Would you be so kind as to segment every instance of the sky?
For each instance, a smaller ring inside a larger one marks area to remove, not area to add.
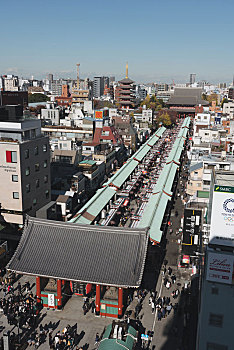
[[[114,75],[118,79],[124,77],[126,61],[129,65],[129,77],[138,82],[171,82],[181,83],[189,81],[189,73],[197,73],[197,80],[206,80],[212,82],[231,82],[234,71],[234,27],[233,22],[234,0],[143,0],[120,0],[116,1],[106,0],[20,0],[2,1],[0,6],[1,16],[0,65],[0,74],[15,74],[26,77],[45,78],[48,73],[53,73],[55,77],[76,78],[76,63],[80,63],[80,78],[91,77],[98,75]]]

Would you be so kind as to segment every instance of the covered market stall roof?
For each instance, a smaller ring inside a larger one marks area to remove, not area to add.
[[[161,231],[161,227],[167,206],[169,200],[171,200],[172,192],[172,188],[175,178],[180,161],[181,155],[184,148],[184,142],[188,132],[188,128],[190,123],[190,117],[187,117],[184,121],[180,131],[170,153],[168,157],[165,165],[155,186],[154,187],[152,195],[148,203],[138,226],[141,228],[145,227],[149,227],[150,238],[153,242],[160,243],[162,236],[163,232]]]
[[[26,274],[44,277],[97,284],[110,285],[118,287],[139,287],[142,279],[147,251],[149,235],[147,229],[134,229],[115,227],[110,227],[87,225],[81,225],[40,219],[28,217],[25,223],[23,234],[17,249],[11,260],[7,266],[7,270],[13,271],[20,274]]]
[[[147,154],[151,148],[158,140],[162,135],[166,129],[165,127],[160,127],[155,133],[155,134],[148,139],[118,171],[104,184],[102,189],[99,189],[96,193],[79,211],[69,222],[91,224],[114,195],[119,187],[120,188],[137,167],[139,163]]]

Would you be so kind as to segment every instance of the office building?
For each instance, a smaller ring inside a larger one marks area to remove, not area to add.
[[[195,73],[191,73],[190,76],[190,85],[194,84],[195,83],[196,75]]]
[[[103,95],[104,91],[105,84],[104,83],[104,77],[100,77],[101,76],[97,77],[94,77],[93,84],[93,97],[95,98],[99,98]]]
[[[4,106],[0,108],[0,202],[1,206],[0,215],[0,219],[9,223],[22,224],[26,215],[35,216],[37,210],[50,202],[50,160],[49,139],[41,134],[41,121],[30,119],[24,120],[22,116],[23,112],[23,106]]]
[[[214,171],[213,173],[210,197],[209,219],[210,227],[209,241],[205,256],[204,275],[202,279],[202,283],[200,309],[197,336],[197,350],[232,350],[234,342],[233,324],[234,286],[233,272],[234,260],[234,211],[233,207],[234,199],[234,171]]]

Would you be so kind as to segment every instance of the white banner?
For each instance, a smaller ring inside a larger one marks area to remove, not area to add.
[[[234,196],[233,187],[227,187],[215,185],[214,187],[212,207],[211,221],[210,238],[211,243],[212,238],[217,237],[222,237],[232,239],[234,239]]]
[[[55,307],[55,299],[54,294],[48,294],[48,307]]]
[[[213,282],[218,282],[228,284],[234,284],[233,277],[233,272],[234,256],[230,255],[221,254],[213,253],[209,252],[208,255],[207,272],[206,279]]]

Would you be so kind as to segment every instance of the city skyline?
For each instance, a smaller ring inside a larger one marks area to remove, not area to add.
[[[10,18],[10,27],[7,13],[11,9],[8,3],[2,3],[2,11],[7,15],[2,17],[2,26],[6,29],[2,38],[2,44],[4,49],[0,58],[0,68],[1,74],[15,74],[26,77],[33,75],[37,78],[42,78],[49,73],[59,76],[75,78],[76,74],[75,66],[77,62],[81,62],[81,78],[92,77],[96,75],[115,75],[117,79],[122,78],[125,72],[125,62],[129,61],[129,76],[137,82],[165,81],[169,83],[174,80],[179,83],[188,82],[190,73],[195,72],[198,80],[206,80],[212,82],[232,81],[233,67],[230,58],[234,53],[229,40],[233,31],[231,14],[234,6],[229,0],[229,10],[225,16],[220,17],[220,4],[216,1],[198,1],[192,5],[183,0],[175,2],[168,0],[162,3],[148,1],[143,5],[138,1],[119,2],[113,5],[105,0],[99,5],[95,2],[79,4],[75,1],[70,1],[69,5],[59,0],[55,5],[38,0],[36,10],[30,1],[26,0],[20,3],[12,1],[11,6],[15,6]],[[224,50],[220,49],[219,43],[221,43]]]

